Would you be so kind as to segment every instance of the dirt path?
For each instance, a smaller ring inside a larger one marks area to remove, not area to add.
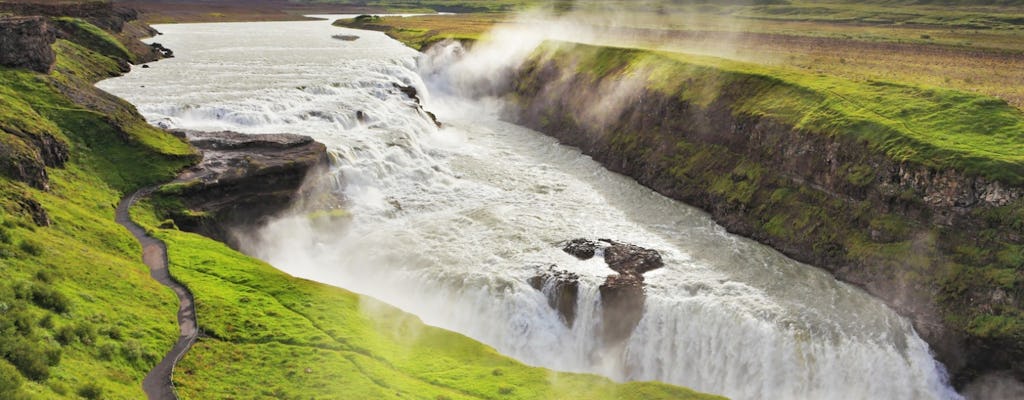
[[[171,380],[173,368],[197,339],[197,324],[193,296],[187,289],[172,278],[169,273],[166,246],[163,242],[148,235],[145,230],[130,219],[129,209],[139,198],[151,192],[152,187],[138,191],[122,199],[116,210],[116,222],[126,227],[142,245],[144,262],[150,269],[151,277],[174,291],[180,301],[177,317],[180,328],[180,335],[174,346],[154,368],[148,373],[143,382],[143,388],[150,400],[177,399]]]

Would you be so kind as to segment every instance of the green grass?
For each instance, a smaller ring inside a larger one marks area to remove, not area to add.
[[[114,222],[114,207],[125,191],[172,178],[180,168],[195,160],[187,145],[170,135],[148,127],[129,104],[115,100],[91,86],[96,79],[117,74],[117,64],[110,57],[81,45],[62,40],[54,45],[59,60],[54,72],[48,75],[0,67],[0,139],[7,141],[48,134],[69,145],[70,158],[64,168],[47,168],[51,188],[46,192],[0,175],[0,300],[0,398],[73,398],[83,395],[114,399],[142,398],[141,379],[175,341],[178,330],[174,316],[177,304],[174,294],[151,279],[133,236]],[[32,208],[44,209],[51,224],[39,227],[32,219]],[[95,33],[97,28],[80,24],[81,31]],[[36,151],[33,146],[21,141],[28,151]]]
[[[59,29],[69,31],[71,40],[86,48],[108,57],[131,62],[135,61],[135,56],[118,40],[111,34],[79,18],[63,17],[54,19]]]

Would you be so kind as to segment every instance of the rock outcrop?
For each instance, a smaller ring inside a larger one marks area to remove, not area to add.
[[[589,239],[578,238],[578,239],[569,240],[562,245],[562,250],[567,253],[581,260],[588,260],[594,257],[599,246],[600,246],[598,242],[589,240]]]
[[[563,322],[566,326],[571,328],[575,322],[579,292],[579,278],[577,274],[558,269],[553,265],[541,271],[535,276],[530,278],[528,282],[533,288],[544,293],[551,308],[557,311]]]
[[[415,108],[431,119],[436,126],[440,128],[442,125],[437,118],[435,114],[423,108],[421,99],[416,88],[412,86],[406,86],[393,83],[393,87],[415,102]]]
[[[660,253],[654,250],[643,248],[635,245],[607,240],[602,240],[610,245],[604,249],[604,260],[611,269],[623,275],[634,275],[639,276],[646,272],[663,267],[664,265]]]
[[[87,1],[84,2],[0,2],[0,14],[37,18],[61,25],[65,28],[56,30],[57,37],[74,41],[81,39],[83,35],[75,34],[67,18],[75,18],[83,20],[115,36],[131,54],[129,57],[115,56],[122,63],[132,62],[141,63],[154,61],[170,55],[170,50],[152,47],[138,40],[159,34],[156,30],[140,21],[138,11],[130,8],[117,6],[111,2],[97,1]],[[75,42],[94,50],[96,42]],[[0,57],[6,53],[0,50]]]
[[[602,317],[601,334],[602,343],[609,344],[619,343],[629,338],[642,317],[645,298],[643,273],[662,267],[664,262],[657,251],[630,244],[607,239],[594,240],[578,238],[559,243],[559,247],[565,252],[581,260],[589,260],[600,254],[609,268],[619,274],[609,275],[599,287]],[[571,328],[575,319],[579,293],[579,275],[560,269],[552,264],[527,281],[531,286],[544,293],[550,306],[559,313],[566,325]]]
[[[232,229],[245,229],[263,224],[272,216],[286,209],[299,195],[300,189],[308,176],[329,163],[326,147],[309,137],[290,134],[245,134],[233,132],[178,132],[202,153],[202,161],[181,173],[173,183],[163,186],[155,195],[179,199],[185,208],[169,215],[180,229],[199,233],[237,247],[238,243],[231,233]]]
[[[26,68],[37,72],[48,73],[56,60],[56,56],[50,45],[56,41],[56,33],[46,18],[35,16],[27,17],[0,17],[0,65],[15,68]]]

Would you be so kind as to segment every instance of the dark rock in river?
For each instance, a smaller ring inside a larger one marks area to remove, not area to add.
[[[530,278],[528,282],[533,288],[544,293],[551,308],[557,311],[565,325],[571,328],[574,323],[576,315],[579,290],[579,275],[570,272],[556,269],[555,266],[549,266],[547,270],[541,271],[535,276]]]
[[[608,276],[605,281],[599,288],[603,319],[601,331],[602,342],[606,344],[618,343],[628,339],[642,317],[645,298],[643,273],[663,266],[664,264],[659,252],[634,245],[606,239],[596,241],[583,238],[578,238],[559,243],[563,251],[581,260],[588,260],[602,252],[604,260],[608,266],[619,274]],[[571,327],[575,316],[579,290],[579,276],[570,272],[559,270],[552,266],[529,279],[530,285],[546,294],[550,306],[558,311],[567,322],[567,326]]]
[[[354,41],[359,39],[361,37],[354,35],[346,35],[340,34],[338,35],[333,35],[332,38],[344,41]]]
[[[630,244],[623,243],[612,241],[605,241],[611,245],[604,250],[604,260],[611,269],[622,274],[634,274],[638,275],[656,269],[660,268],[664,265],[659,252]]]
[[[628,339],[642,317],[645,298],[643,283],[645,279],[640,275],[626,274],[610,275],[599,288],[602,308],[602,339],[605,344],[617,343]]]
[[[157,194],[179,197],[187,208],[171,217],[181,229],[203,234],[237,247],[237,240],[228,233],[233,229],[245,229],[263,224],[272,216],[286,209],[298,196],[305,180],[312,172],[327,165],[328,159],[326,147],[307,136],[288,134],[257,134],[253,135],[230,132],[175,132],[183,135],[202,153],[203,161],[181,173],[174,183],[164,186]]]
[[[174,57],[174,54],[172,50],[165,47],[159,43],[152,43],[148,46],[160,53],[161,57],[170,58]]]
[[[578,238],[565,242],[562,246],[563,251],[581,260],[586,260],[593,258],[600,244],[597,242],[582,238]]]
[[[429,111],[425,110],[422,106],[421,100],[418,94],[418,90],[412,86],[405,86],[395,83],[391,84],[397,89],[415,102],[416,106],[419,110],[424,112],[426,116],[432,120],[437,127],[442,127],[442,124],[438,120],[435,114]]]
[[[44,73],[48,73],[56,60],[56,56],[50,45],[56,41],[56,35],[54,30],[46,19],[41,17],[0,17],[0,65],[15,68],[25,68]]]
[[[421,100],[418,95],[418,91],[415,87],[411,86],[406,86],[400,85],[396,83],[391,84],[397,89],[408,97],[416,102],[416,104],[421,104]]]

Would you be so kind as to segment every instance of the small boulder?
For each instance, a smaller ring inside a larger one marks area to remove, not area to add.
[[[604,257],[605,261],[611,269],[622,274],[641,274],[664,266],[662,258],[659,252],[630,244],[617,242],[608,240],[609,246],[604,251]]]
[[[567,253],[581,260],[587,260],[593,258],[599,246],[597,242],[582,238],[573,239],[562,244],[562,250]]]

